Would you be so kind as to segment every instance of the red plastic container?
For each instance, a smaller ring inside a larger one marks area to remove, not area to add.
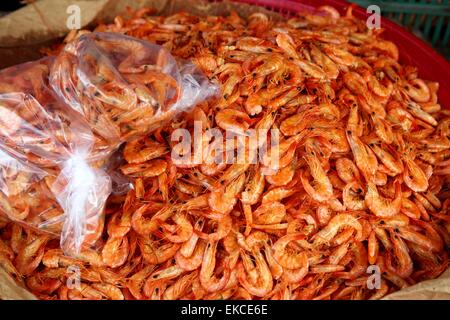
[[[381,27],[385,29],[382,37],[395,43],[400,51],[400,62],[418,67],[420,77],[426,80],[437,81],[440,85],[438,95],[441,106],[446,109],[450,109],[450,63],[430,46],[426,43],[390,20],[381,17]],[[335,7],[343,15],[350,5],[354,6],[353,11],[354,16],[365,21],[369,16],[365,9],[341,0],[234,0],[232,1],[262,6],[273,11],[275,11],[287,16],[292,16],[299,12],[314,12],[318,6],[329,5]],[[218,2],[221,0],[213,0],[213,2]]]

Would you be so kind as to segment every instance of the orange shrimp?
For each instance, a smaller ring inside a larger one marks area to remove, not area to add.
[[[286,269],[283,271],[282,278],[283,282],[287,283],[288,284],[297,284],[303,280],[308,274],[309,270],[309,262],[306,254],[302,253],[303,265],[303,267],[296,269]]]
[[[421,213],[420,209],[419,209],[415,203],[407,198],[403,197],[405,198],[402,198],[402,205],[400,211],[404,214],[410,218],[415,219],[420,219]]]
[[[253,212],[253,217],[254,215],[253,221],[257,224],[276,224],[281,222],[284,218],[286,214],[286,208],[282,203],[278,202],[267,202],[262,204]]]
[[[301,181],[304,188],[307,193],[315,200],[319,202],[323,202],[331,199],[333,192],[333,187],[326,173],[317,157],[316,157],[314,153],[306,155],[304,158],[307,163],[309,167],[311,176],[314,178],[314,188],[307,179],[304,172],[302,172],[301,177]]]
[[[369,78],[368,85],[369,89],[374,93],[379,96],[383,98],[389,97],[393,91],[393,87],[392,82],[385,78],[383,73],[382,72],[378,74],[382,74],[384,79],[379,79],[379,77],[377,76],[372,76]]]
[[[358,241],[352,242],[350,247],[352,254],[354,258],[354,264],[350,271],[345,271],[337,272],[336,275],[337,276],[344,279],[349,279],[353,280],[366,272],[368,264],[368,260],[366,248],[362,243]]]
[[[33,292],[45,293],[50,295],[51,294],[61,286],[61,281],[57,279],[46,279],[41,276],[41,274],[36,274],[31,276],[26,279],[26,284],[29,289]]]
[[[146,278],[154,271],[155,267],[154,265],[149,265],[144,267],[140,270],[135,273],[126,280],[125,287],[129,290],[133,297],[140,300],[144,299],[144,295],[141,291],[144,284]]]
[[[252,205],[258,202],[263,192],[265,184],[265,178],[258,166],[253,166],[244,189],[241,194],[241,202],[244,204]]]
[[[406,240],[407,240],[425,248],[433,252],[439,252],[443,247],[443,242],[440,236],[428,223],[424,222],[418,222],[419,220],[415,222],[418,223],[426,230],[426,235],[424,235],[419,232],[415,230],[410,226],[406,226],[398,228],[398,235]]]
[[[164,267],[160,269],[153,272],[147,280],[147,282],[155,282],[168,280],[176,278],[181,275],[184,271],[183,269],[175,265],[174,266]]]
[[[365,202],[367,206],[376,216],[381,217],[391,217],[399,213],[402,203],[402,199],[401,186],[397,180],[395,183],[395,199],[391,200],[381,197],[375,184],[371,182],[368,182],[367,187],[367,191],[365,197]]]
[[[45,251],[45,245],[50,238],[47,236],[43,235],[33,239],[29,239],[27,243],[24,243],[23,247],[19,251],[17,256],[15,260],[15,264],[18,270],[21,275],[28,275],[32,273],[36,269],[40,263],[44,255]]]
[[[382,148],[378,145],[373,143],[369,144],[369,145],[371,149],[382,163],[386,166],[387,169],[389,169],[390,175],[395,176],[398,174],[402,173],[404,169],[403,165],[401,161],[397,156],[398,155],[394,153],[394,155],[387,151],[388,148]]]
[[[196,247],[197,243],[199,239],[199,234],[202,230],[205,224],[205,218],[203,217],[196,217],[196,220],[193,227],[193,232],[189,239],[181,245],[181,247],[179,251],[182,256],[186,257],[190,257],[193,253]]]
[[[309,62],[305,60],[295,60],[294,62],[308,75],[313,78],[320,80],[325,80],[327,79],[327,75],[323,69],[318,66],[318,65],[311,62]]]
[[[217,228],[215,232],[212,232],[206,235],[205,234],[205,238],[209,239],[209,241],[218,241],[226,237],[231,230],[232,228],[233,221],[231,216],[226,214],[223,218],[217,221]]]
[[[210,193],[208,197],[208,203],[212,210],[223,216],[231,212],[237,201],[237,196],[242,190],[244,186],[245,180],[245,175],[243,174],[231,182],[228,186],[224,187],[220,187]]]
[[[195,270],[200,267],[203,261],[203,257],[206,246],[206,242],[200,240],[195,247],[195,248],[191,256],[187,257],[183,256],[179,250],[175,255],[175,259],[178,266],[187,271],[191,271]]]
[[[405,167],[403,174],[403,178],[406,185],[412,190],[416,192],[421,192],[427,190],[428,186],[428,180],[423,171],[416,163],[414,160],[407,158],[403,158]]]
[[[151,240],[147,239],[140,238],[138,243],[142,253],[142,257],[150,264],[159,264],[164,262],[172,258],[180,248],[180,244],[176,243],[169,243],[160,245]]]
[[[275,51],[276,49],[270,42],[254,37],[241,37],[236,43],[236,48],[240,50],[253,52],[256,53],[266,53]]]
[[[216,115],[215,119],[218,126],[224,130],[229,130],[238,134],[244,134],[249,127],[251,120],[247,114],[241,111],[233,109],[224,109],[219,111]]]
[[[438,123],[434,117],[428,113],[424,111],[420,105],[412,101],[409,101],[407,105],[407,110],[415,117],[433,126],[437,126]]]
[[[109,237],[102,250],[102,258],[104,263],[110,267],[113,268],[119,267],[125,263],[129,253],[129,243],[127,237]]]
[[[254,265],[245,252],[241,252],[242,262],[238,264],[237,268],[238,272],[239,283],[251,294],[259,297],[263,297],[267,295],[272,289],[273,285],[273,281],[271,271],[264,258],[264,257],[260,251],[253,251],[252,254],[255,261]],[[251,276],[247,276],[247,272],[253,275]]]
[[[348,66],[352,66],[357,64],[357,58],[347,51],[331,45],[324,45],[322,49],[334,62],[340,65]]]
[[[294,40],[293,41],[292,37],[285,33],[279,33],[276,37],[276,42],[279,47],[290,57],[292,58],[299,59],[299,57],[296,51]]]
[[[385,256],[386,258],[385,264],[388,269],[392,272],[403,278],[409,277],[413,271],[413,263],[411,258],[408,252],[408,248],[406,244],[399,236],[394,233],[391,233],[391,241],[393,245],[393,252],[397,261],[398,265],[394,266],[392,262],[392,257],[390,252],[387,252]]]
[[[289,269],[294,269],[305,268],[305,260],[306,252],[292,252],[292,253],[287,250],[288,246],[291,242],[304,239],[304,235],[297,233],[291,233],[293,234],[288,234],[280,238],[273,244],[272,248],[273,252],[273,256],[277,262],[284,268]]]
[[[276,97],[282,94],[290,88],[282,85],[278,87],[268,88],[260,90],[249,95],[244,104],[245,109],[250,116],[254,116],[259,114],[263,111],[263,107],[267,106],[267,105],[273,97]]]
[[[377,158],[376,158],[375,154],[371,151],[369,147],[364,144],[359,138],[352,133],[352,131],[347,131],[347,138],[355,160],[357,166],[361,171],[366,179],[366,180],[370,181],[374,176],[376,172],[378,164]]]
[[[346,207],[351,210],[364,210],[366,207],[365,201],[363,195],[363,191],[360,185],[357,181],[354,181],[349,183],[343,188],[342,195],[343,202]]]
[[[290,182],[291,182],[294,177],[296,169],[296,161],[292,161],[291,163],[283,168],[279,169],[275,174],[265,176],[267,182],[272,185],[275,186],[282,186],[286,185]]]
[[[403,85],[403,89],[409,97],[416,101],[417,102],[428,102],[430,98],[430,90],[426,83],[423,80],[419,79],[414,79],[409,81]]]
[[[172,214],[172,210],[165,208],[158,204],[154,203],[149,203],[143,205],[136,210],[133,214],[131,220],[131,225],[134,230],[138,233],[145,236],[152,232],[156,230],[158,226],[158,220],[164,220],[168,218]],[[144,214],[149,212],[155,212],[151,219],[143,219]]]
[[[160,222],[158,227],[167,232],[163,234],[164,239],[165,238],[171,242],[176,243],[183,243],[187,241],[191,237],[193,233],[193,227],[190,222],[188,218],[185,214],[178,212],[171,216],[171,218],[176,225],[170,225],[165,222]]]
[[[311,267],[311,273],[316,274],[326,273],[330,273],[342,271],[346,268],[345,267],[340,265],[333,264],[327,265],[329,264],[319,264],[321,265],[316,265]]]
[[[167,167],[167,162],[161,159],[155,159],[142,163],[138,163],[136,164],[132,163],[124,165],[120,168],[123,174],[128,175],[132,177],[142,177],[146,178],[155,177],[161,174],[166,171]]]
[[[339,76],[339,72],[340,72],[337,64],[320,50],[317,46],[312,43],[311,44],[311,54],[312,58],[316,64],[317,64],[322,68],[329,80],[335,79]]]
[[[362,233],[363,229],[362,226],[355,217],[351,215],[346,213],[342,213],[337,215],[333,217],[327,225],[317,233],[314,236],[313,242],[314,246],[318,246],[325,243],[330,243],[332,239],[336,236],[341,229],[347,227],[352,227],[356,231],[356,235],[355,239],[362,239]]]
[[[202,286],[208,292],[215,292],[219,291],[224,288],[228,281],[231,273],[231,271],[226,263],[224,267],[222,276],[219,280],[214,274],[216,268],[216,264],[217,242],[208,242],[206,248],[204,252],[199,278]]]
[[[184,295],[190,289],[193,279],[197,277],[199,272],[195,272],[195,271],[179,277],[175,282],[175,283],[166,288],[163,295],[163,300],[174,300],[178,299]]]
[[[348,252],[348,251],[350,244],[349,242],[345,242],[340,245],[329,255],[328,259],[328,263],[334,265],[339,264],[339,262],[345,257]]]
[[[271,112],[275,112],[281,107],[288,104],[291,100],[295,99],[299,94],[299,88],[294,87],[294,88],[288,90],[277,97],[271,100],[269,104],[267,106]]]
[[[371,265],[375,264],[378,258],[379,250],[379,246],[375,231],[371,231],[370,235],[368,239],[368,260]]]
[[[139,138],[126,143],[124,150],[124,156],[125,160],[129,163],[140,163],[154,159],[162,156],[168,152],[168,150],[166,146],[159,143],[146,138]]]

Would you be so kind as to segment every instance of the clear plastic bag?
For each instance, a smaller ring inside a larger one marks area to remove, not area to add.
[[[42,60],[13,67],[0,72],[0,175],[2,211],[11,219],[57,236],[61,236],[61,245],[65,252],[70,253],[78,251],[82,245],[91,245],[100,237],[102,225],[102,212],[111,188],[110,177],[101,169],[111,148],[103,139],[94,136],[87,122],[78,114],[66,105],[60,102],[49,87],[48,76],[53,59],[48,58]]]
[[[120,142],[156,129],[182,111],[187,111],[197,103],[218,94],[218,86],[213,84],[191,63],[184,61],[178,61],[163,47],[127,36],[113,33],[94,33],[84,34],[69,44],[65,48],[56,58],[50,76],[53,89],[66,103],[86,118],[95,133],[109,141]]]
[[[60,237],[62,249],[69,254],[76,254],[84,246],[92,246],[102,235],[104,220],[103,210],[111,189],[110,167],[108,160],[121,143],[151,131],[202,101],[217,94],[219,88],[213,84],[190,63],[176,60],[162,47],[123,35],[110,33],[87,33],[69,43],[59,55],[5,69],[0,72],[0,210],[13,220]]]

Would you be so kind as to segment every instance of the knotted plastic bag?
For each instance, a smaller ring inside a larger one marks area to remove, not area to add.
[[[0,72],[0,210],[14,221],[47,232],[60,239],[62,249],[69,254],[76,254],[84,247],[94,245],[101,236],[104,225],[104,207],[111,190],[111,178],[106,172],[111,154],[124,142],[151,131],[173,119],[180,112],[187,111],[196,104],[215,95],[219,88],[210,82],[191,63],[177,61],[162,47],[123,35],[110,33],[88,33],[67,44],[63,51],[54,58],[47,58],[6,69]]]
[[[78,114],[66,105],[61,103],[49,87],[48,76],[53,59],[49,58],[6,69],[0,73],[0,160],[0,173],[2,211],[11,219],[54,235],[61,238],[61,247],[69,253],[78,251],[83,244],[91,245],[98,239],[101,233],[102,212],[111,188],[110,178],[101,168],[111,148],[103,139],[95,137],[87,122]]]

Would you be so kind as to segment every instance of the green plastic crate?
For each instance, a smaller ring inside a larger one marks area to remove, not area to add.
[[[397,0],[393,1],[377,0],[349,0],[365,8],[371,5],[378,5],[383,16],[403,26],[408,30],[425,40],[449,59],[450,59],[450,0]]]

